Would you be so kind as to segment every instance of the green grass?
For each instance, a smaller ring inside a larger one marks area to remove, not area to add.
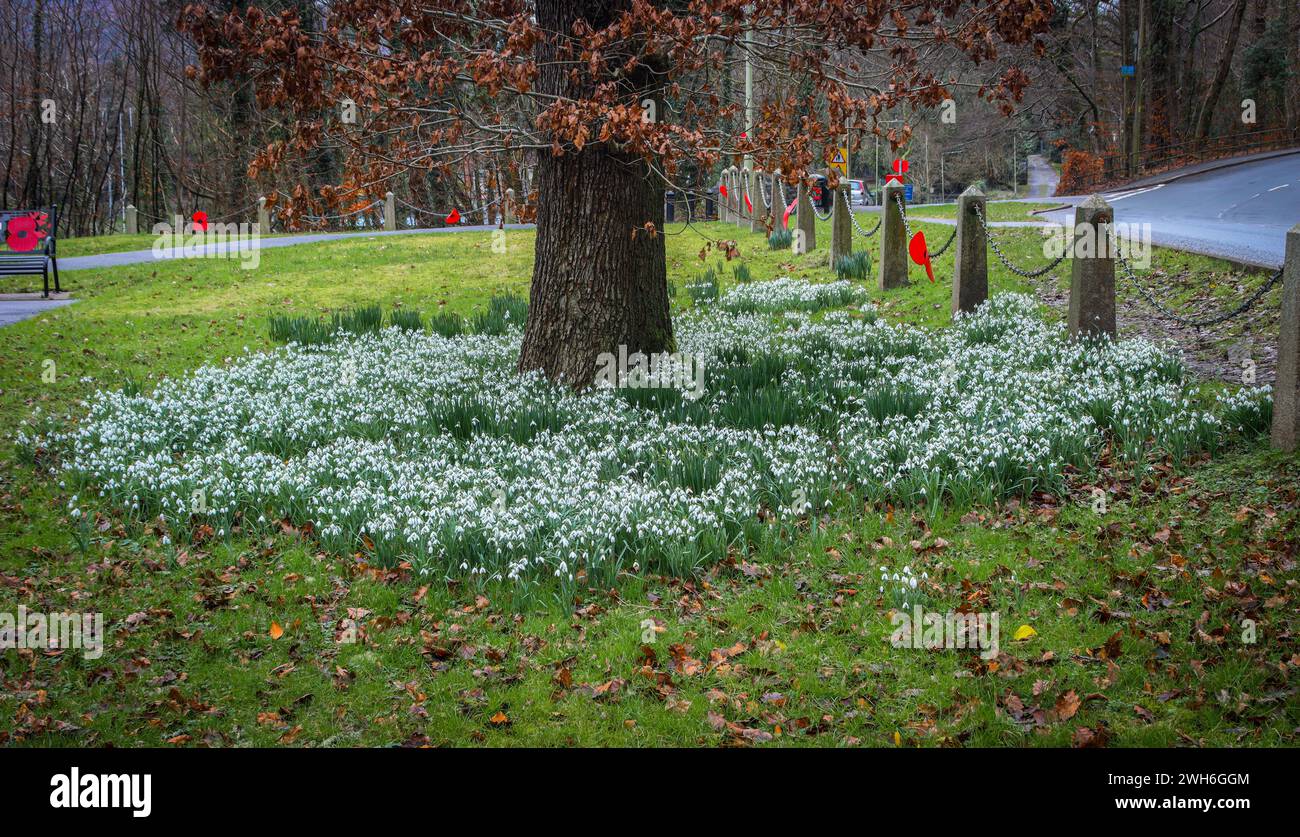
[[[275,537],[212,539],[179,549],[110,508],[74,523],[58,480],[17,458],[7,437],[0,460],[0,609],[103,611],[111,639],[102,659],[0,650],[0,745],[383,745],[403,742],[460,745],[679,745],[1068,746],[1081,727],[1101,731],[1113,746],[1295,745],[1300,708],[1294,696],[1295,566],[1299,462],[1253,442],[1180,470],[1163,466],[1138,474],[1102,462],[1095,482],[1108,498],[1104,514],[1094,511],[1090,486],[1072,477],[1072,493],[1057,503],[1041,497],[956,517],[859,506],[849,498],[690,580],[625,574],[614,589],[587,589],[569,606],[537,604],[517,617],[505,597],[324,555],[307,534],[285,527]],[[156,379],[273,346],[267,324],[274,315],[321,317],[363,306],[472,319],[495,295],[526,294],[534,233],[512,230],[505,254],[493,253],[488,232],[362,240],[266,250],[257,271],[215,259],[66,274],[79,303],[0,330],[0,423],[7,431],[71,409],[97,388],[151,387]],[[995,670],[969,652],[892,649],[887,601],[877,591],[879,567],[929,572],[924,597],[939,611],[970,604],[1001,613],[1003,653]],[[705,224],[708,236],[736,240],[754,282],[785,275],[826,281],[829,226],[818,224],[817,249],[803,256],[768,249],[764,236],[721,224]],[[935,261],[936,284],[914,267],[912,285],[887,295],[866,284],[884,319],[940,327],[948,323],[952,253]],[[690,232],[667,237],[670,279],[682,287],[720,260],[697,258],[705,238]],[[1032,230],[1006,230],[1003,248],[1021,264],[1042,264],[1041,238]],[[992,291],[1032,290],[990,258]],[[1161,269],[1227,269],[1157,250]],[[1239,640],[1247,616],[1259,623],[1256,645]],[[734,284],[734,269],[716,272],[723,292]],[[1067,261],[1046,282],[1055,288],[1069,275]],[[1021,624],[1037,632],[1022,643],[1010,639]],[[42,381],[47,358],[55,362],[55,383]],[[878,265],[878,235],[866,242]],[[932,237],[948,228],[919,224]]]
[[[1050,202],[991,201],[986,204],[988,209],[986,219],[992,221],[1023,221],[1044,223],[1044,218],[1030,213],[1062,206],[1062,204]],[[909,207],[909,211],[914,217],[939,218],[952,219],[956,217],[956,202],[941,205]]]
[[[109,235],[63,238],[58,238],[57,247],[58,257],[63,258],[137,251],[150,251],[157,237],[148,233],[132,235],[123,233]],[[279,237],[287,233],[272,233],[269,237]]]

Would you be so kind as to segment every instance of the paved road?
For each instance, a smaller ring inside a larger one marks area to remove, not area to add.
[[[10,325],[21,320],[40,315],[52,309],[72,304],[77,300],[71,299],[57,299],[43,300],[37,294],[35,298],[0,298],[0,327]]]
[[[1054,194],[1060,176],[1043,155],[1029,155],[1027,159],[1028,197],[1033,198],[1047,198]]]
[[[316,233],[260,238],[259,250],[344,239],[433,233],[448,233],[474,231],[487,231],[497,229],[496,225],[465,225],[452,227],[425,228],[391,231],[372,231],[349,233]],[[134,251],[58,259],[60,272],[90,269],[100,269],[165,260],[178,257],[178,250],[169,247],[156,256],[152,250]],[[224,244],[210,244],[203,247],[205,256],[238,251],[238,243],[233,243],[228,246]],[[509,224],[506,229],[531,229],[533,224]]]
[[[259,240],[259,249],[273,248],[352,238],[400,235],[423,233],[440,233],[494,230],[496,225],[465,225],[456,227],[426,228],[392,231],[371,231],[352,233],[320,233],[264,238]],[[59,260],[60,272],[108,268],[166,260],[181,255],[172,247],[157,255],[149,250],[65,258]],[[0,296],[0,328],[33,317],[52,309],[72,304],[74,299],[40,299],[38,295],[10,295],[8,299]],[[238,253],[238,243],[204,245],[204,255],[215,255],[227,252]],[[531,229],[533,224],[510,224],[507,229]]]
[[[1134,187],[1103,195],[1115,207],[1116,223],[1150,224],[1153,243],[1267,268],[1281,267],[1284,256],[1286,232],[1300,221],[1300,153],[1261,159],[1178,178],[1170,182]],[[1072,224],[1073,210],[1064,210],[1043,215],[1056,223]],[[1079,203],[1084,197],[1061,198],[1062,202]]]

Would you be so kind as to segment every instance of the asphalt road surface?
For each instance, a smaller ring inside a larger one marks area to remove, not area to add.
[[[1300,222],[1300,152],[1238,164],[1180,178],[1171,182],[1125,189],[1102,195],[1114,207],[1116,224],[1150,224],[1152,243],[1172,247],[1261,267],[1276,268],[1283,264],[1286,232]],[[1055,223],[1073,223],[1073,209],[1043,215]],[[1061,199],[1076,204],[1085,198],[1074,197]]]
[[[1047,198],[1053,194],[1059,181],[1059,177],[1055,170],[1042,155],[1028,155],[1027,160],[1027,196],[1031,198]]]
[[[261,238],[258,243],[260,250],[310,243],[356,238],[419,234],[433,234],[495,230],[497,225],[462,225],[436,228],[424,228],[390,231],[372,230],[361,232],[333,233],[311,233]],[[62,258],[58,261],[60,272],[90,269],[98,269],[167,260],[181,255],[173,248],[167,248],[157,257],[151,250],[121,252],[87,256]],[[202,247],[206,257],[227,252],[237,253],[240,245],[236,242],[231,244],[209,244]],[[508,224],[507,229],[531,229],[533,224]]]

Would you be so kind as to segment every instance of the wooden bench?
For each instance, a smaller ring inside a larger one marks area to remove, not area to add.
[[[61,293],[57,264],[55,231],[57,224],[57,206],[52,206],[45,210],[0,210],[0,225],[4,229],[0,241],[7,249],[0,250],[0,276],[23,275],[41,275],[43,279],[43,297],[48,298],[50,293],[50,275],[53,274],[55,293]],[[21,225],[22,230],[15,230],[14,221]],[[29,224],[24,219],[32,219],[33,223]],[[31,228],[37,230],[34,235]]]

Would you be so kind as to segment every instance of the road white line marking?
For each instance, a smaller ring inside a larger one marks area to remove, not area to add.
[[[1103,196],[1104,199],[1111,203],[1130,197],[1143,194],[1163,188],[1164,184],[1156,184],[1158,185],[1132,190],[1126,192],[1122,191]]]
[[[1287,188],[1291,184],[1284,184],[1271,188],[1267,191],[1271,192],[1276,191],[1283,188]]]

